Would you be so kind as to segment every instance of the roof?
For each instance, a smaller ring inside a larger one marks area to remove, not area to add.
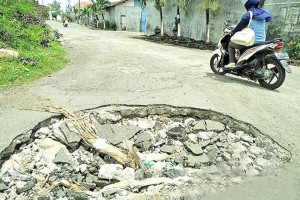
[[[81,9],[87,6],[93,4],[90,2],[81,2],[80,5],[80,9]],[[78,3],[73,6],[75,8],[79,8],[79,3]]]
[[[109,6],[109,7],[118,5],[127,1],[129,0],[121,0],[112,2],[111,3]]]

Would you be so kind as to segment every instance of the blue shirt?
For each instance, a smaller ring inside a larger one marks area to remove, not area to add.
[[[266,40],[266,33],[265,29],[266,31],[265,24],[266,24],[265,20],[263,20],[253,19],[250,26],[251,28],[255,33],[255,39],[254,44],[258,43],[263,42]]]

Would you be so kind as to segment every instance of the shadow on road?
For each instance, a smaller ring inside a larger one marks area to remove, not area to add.
[[[214,80],[216,80],[225,83],[235,83],[250,87],[256,88],[261,90],[265,90],[275,92],[280,92],[277,90],[270,90],[266,89],[261,86],[256,82],[245,79],[244,79],[237,77],[225,75],[217,75],[213,73],[206,73],[206,77],[208,77]]]

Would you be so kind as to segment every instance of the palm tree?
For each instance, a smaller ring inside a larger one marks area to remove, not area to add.
[[[105,28],[105,22],[104,13],[106,12],[106,8],[112,3],[108,0],[92,0],[93,6],[95,3],[95,7],[94,5],[93,10],[96,9],[97,14],[101,14],[102,15],[102,19],[104,22],[104,30]]]
[[[88,7],[84,7],[82,11],[82,14],[85,19],[84,22],[85,25],[88,25],[89,24],[89,20],[91,12],[91,10],[90,6],[86,6]]]
[[[177,7],[177,15],[178,27],[178,31],[177,35],[179,38],[181,34],[180,17],[181,19],[180,13],[180,9],[182,10],[185,17],[188,17],[188,5],[193,1],[191,0],[173,0],[173,6]]]
[[[163,20],[162,7],[164,7],[165,1],[166,0],[154,0],[154,6],[156,9],[157,10],[160,12],[160,20],[161,36],[165,35],[164,34],[164,25]]]
[[[200,12],[205,11],[206,15],[206,26],[205,41],[206,43],[210,42],[210,11],[213,12],[214,12],[218,9],[219,5],[219,0],[206,0],[202,3],[198,4],[198,8]]]
[[[73,7],[73,11],[75,15],[75,19],[77,22],[78,23],[79,23],[78,19],[78,15],[80,11],[78,8]]]

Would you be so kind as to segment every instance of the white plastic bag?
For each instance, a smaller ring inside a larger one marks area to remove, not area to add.
[[[250,18],[248,26],[242,30],[237,32],[231,37],[231,41],[235,43],[236,44],[246,46],[252,46],[254,43],[255,38],[255,34],[253,30],[250,27],[252,21],[253,15],[254,14],[250,11],[249,10],[250,16]]]

